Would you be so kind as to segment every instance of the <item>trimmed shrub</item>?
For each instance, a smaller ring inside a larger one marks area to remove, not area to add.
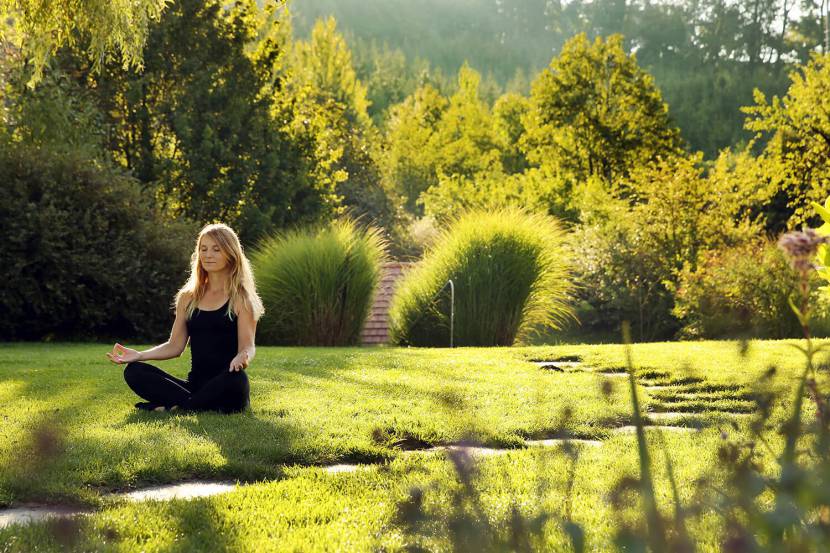
[[[509,208],[492,212],[472,211],[454,222],[439,238],[420,264],[407,275],[396,292],[390,312],[390,332],[394,342],[404,345],[429,346],[448,346],[450,336],[450,291],[446,283],[452,278],[455,288],[454,344],[461,346],[506,346],[546,326],[557,328],[570,313],[566,300],[571,289],[562,246],[564,235],[557,221],[549,216]]]
[[[258,289],[267,311],[258,328],[259,341],[270,344],[314,346],[337,346],[357,344],[370,309],[374,291],[379,281],[381,266],[385,258],[385,243],[378,228],[360,229],[352,220],[343,220],[326,227],[294,231],[273,237],[263,242],[254,254],[252,259],[257,279]]]
[[[733,337],[782,338],[803,336],[800,325],[787,300],[797,290],[797,275],[789,266],[783,254],[772,241],[762,240],[710,253],[703,260],[696,271],[684,270],[680,275],[676,299],[675,313],[685,324],[680,335],[689,338],[724,338]],[[812,329],[816,335],[827,335],[830,325],[828,302],[817,289],[820,280],[814,274],[815,280],[811,304],[813,308]]]
[[[56,155],[40,149],[5,146],[0,149],[0,181],[3,187],[3,200],[0,204],[0,231],[3,237],[0,262],[0,340],[93,339],[124,338],[154,340],[167,336],[173,319],[171,304],[176,291],[186,277],[196,229],[189,224],[167,221],[154,212],[151,198],[142,194],[138,181],[107,165],[89,161],[80,155],[64,154]]]

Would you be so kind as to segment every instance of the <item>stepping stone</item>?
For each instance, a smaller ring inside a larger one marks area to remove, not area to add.
[[[28,524],[54,518],[71,518],[76,516],[90,513],[92,511],[58,506],[23,506],[0,511],[0,529],[17,524]]]
[[[573,370],[582,367],[583,363],[576,361],[540,361],[534,363],[539,367],[546,370],[559,371],[563,372],[567,370]]]
[[[643,428],[647,431],[651,429],[659,429],[664,431],[679,432],[697,432],[701,429],[693,427],[676,426],[670,425],[647,425]],[[636,433],[636,426],[632,425],[627,425],[613,429],[614,432],[626,434],[631,433]]]
[[[561,447],[568,443],[575,445],[596,446],[600,446],[604,443],[600,440],[588,439],[542,439],[540,440],[526,440],[526,444],[530,446],[545,447]]]
[[[491,448],[479,446],[446,445],[448,446],[437,446],[427,449],[406,452],[409,453],[430,453],[456,451],[465,451],[473,456],[488,456],[504,454],[511,451],[515,451],[515,449],[501,448]]]
[[[645,417],[654,420],[658,420],[675,419],[683,417],[696,415],[700,413],[694,412],[695,413],[685,412],[668,411],[666,412],[649,412],[645,413]]]
[[[326,472],[331,473],[348,473],[355,472],[363,468],[367,468],[371,465],[342,464],[335,464],[322,467]]]
[[[111,497],[124,499],[132,502],[152,500],[191,499],[195,498],[206,497],[229,492],[236,488],[236,484],[231,482],[201,481],[158,486],[121,494],[113,494]]]

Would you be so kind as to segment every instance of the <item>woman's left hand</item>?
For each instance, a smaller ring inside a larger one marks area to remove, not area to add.
[[[244,351],[237,354],[230,363],[229,372],[240,371],[248,367],[249,363],[249,357],[247,351]]]

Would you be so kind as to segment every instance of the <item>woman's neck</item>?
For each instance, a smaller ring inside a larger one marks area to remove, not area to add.
[[[228,273],[224,271],[218,274],[214,273],[208,274],[207,291],[211,293],[224,293],[227,289]]]

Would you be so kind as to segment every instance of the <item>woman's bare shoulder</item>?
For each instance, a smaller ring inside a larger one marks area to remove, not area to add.
[[[176,310],[183,310],[187,308],[191,302],[194,294],[190,291],[182,291],[177,294],[176,301]]]
[[[234,314],[238,317],[247,313],[252,312],[251,305],[247,293],[243,291],[240,291],[236,298],[234,302],[233,308]]]

